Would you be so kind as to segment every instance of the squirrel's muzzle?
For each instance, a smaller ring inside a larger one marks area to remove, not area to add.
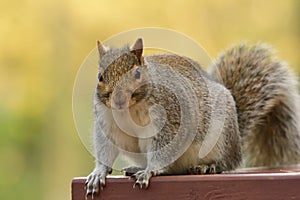
[[[125,93],[121,91],[117,91],[112,94],[111,108],[112,107],[114,109],[123,109],[127,107],[128,107],[129,103],[129,99]]]

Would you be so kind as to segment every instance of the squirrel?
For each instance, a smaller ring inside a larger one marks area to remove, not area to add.
[[[95,169],[91,172],[86,181],[87,195],[93,195],[105,186],[105,177],[112,172],[112,165],[119,154],[125,155],[133,166],[123,170],[131,173],[135,180],[134,187],[147,188],[151,177],[159,175],[172,174],[213,174],[234,170],[241,166],[270,166],[300,163],[300,133],[297,85],[297,79],[285,63],[277,61],[270,48],[262,44],[252,45],[241,44],[228,49],[218,57],[210,68],[209,72],[205,72],[198,63],[189,58],[174,54],[155,54],[143,57],[143,42],[140,37],[132,46],[126,45],[120,48],[106,47],[98,40],[97,45],[100,58],[99,63],[98,83],[95,90],[94,101],[94,141],[96,164]]]

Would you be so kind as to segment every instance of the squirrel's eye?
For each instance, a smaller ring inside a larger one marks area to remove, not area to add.
[[[140,79],[141,74],[140,73],[140,69],[138,67],[135,72],[135,79]]]
[[[99,82],[102,82],[103,81],[103,77],[100,71],[98,74],[98,78]]]

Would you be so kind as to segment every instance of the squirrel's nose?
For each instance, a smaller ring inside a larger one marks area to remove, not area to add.
[[[117,91],[113,96],[113,101],[116,106],[120,108],[126,103],[127,99],[126,95],[122,92],[121,91]]]

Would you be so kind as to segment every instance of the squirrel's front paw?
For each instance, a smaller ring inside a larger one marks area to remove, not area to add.
[[[138,186],[142,189],[143,188],[147,188],[149,185],[149,181],[151,177],[155,175],[156,174],[152,171],[145,170],[141,170],[139,171],[132,176],[135,180],[135,185],[134,183],[133,187]]]
[[[99,192],[99,186],[102,190],[105,185],[105,183],[106,173],[98,171],[94,171],[87,177],[86,184],[86,196],[91,195],[93,199],[93,195]]]

